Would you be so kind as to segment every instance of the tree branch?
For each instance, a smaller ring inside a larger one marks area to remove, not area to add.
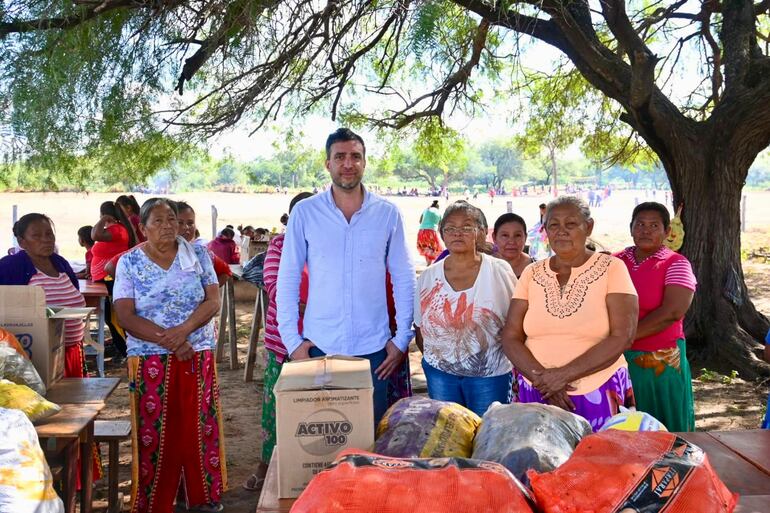
[[[702,22],[701,27],[701,33],[711,49],[712,53],[712,71],[711,75],[712,93],[704,108],[711,102],[715,106],[718,104],[723,80],[721,69],[722,61],[722,54],[719,45],[714,38],[710,30],[711,16],[711,12],[705,12],[705,18]]]
[[[380,125],[398,129],[404,127],[418,119],[434,116],[439,116],[444,112],[445,104],[456,90],[466,86],[473,70],[480,62],[481,53],[485,46],[490,24],[487,19],[482,18],[473,39],[471,55],[468,61],[457,70],[445,79],[441,87],[414,100],[402,110],[394,112],[384,120],[371,120]],[[426,100],[430,100],[429,108],[415,112],[409,112]]]
[[[654,88],[655,70],[658,59],[641,39],[631,23],[626,13],[624,0],[604,0],[601,4],[605,19],[609,27],[627,54],[631,65],[631,79],[629,101],[632,108],[640,108],[647,104]]]
[[[747,88],[746,77],[750,69],[751,61],[756,45],[756,40],[754,35],[756,28],[756,20],[754,14],[754,7],[751,0],[733,0],[723,5],[722,14],[723,18],[720,36],[724,48],[723,59],[725,67],[725,96],[738,94]]]
[[[0,39],[4,38],[8,35],[14,33],[24,33],[42,30],[62,29],[66,30],[77,26],[85,22],[109,11],[124,7],[140,8],[144,6],[141,2],[137,2],[132,0],[106,0],[97,4],[89,4],[91,7],[80,9],[74,13],[67,16],[52,18],[43,18],[28,20],[22,20],[16,19],[6,22],[0,22]]]
[[[178,80],[175,90],[181,95],[186,81],[190,81],[195,74],[215,52],[243,30],[251,17],[257,17],[263,12],[279,4],[281,0],[256,0],[256,7],[250,1],[229,3],[222,20],[213,35],[199,42],[200,47],[193,55],[186,59]]]

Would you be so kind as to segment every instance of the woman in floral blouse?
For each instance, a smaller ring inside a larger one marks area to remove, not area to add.
[[[221,497],[226,485],[226,475],[221,414],[214,354],[215,338],[212,318],[219,309],[218,283],[207,250],[178,237],[177,207],[171,200],[153,198],[144,203],[140,212],[140,228],[147,237],[147,243],[124,254],[118,263],[114,293],[114,305],[120,321],[128,334],[129,378],[133,427],[133,468],[132,513],[165,513],[172,510],[177,494],[185,499],[187,510],[199,512],[222,511]]]
[[[486,227],[479,209],[461,200],[447,207],[439,229],[449,253],[448,257],[428,267],[420,276],[415,297],[414,320],[418,345],[423,352],[423,367],[426,377],[429,396],[433,399],[456,402],[482,416],[493,401],[510,403],[511,393],[512,365],[504,353],[501,343],[501,334],[516,281],[513,271],[506,261],[481,253],[476,246],[480,231],[486,234]]]

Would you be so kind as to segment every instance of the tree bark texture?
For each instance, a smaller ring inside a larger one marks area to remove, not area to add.
[[[757,358],[759,347],[756,341],[764,339],[769,327],[767,318],[755,310],[746,288],[741,262],[740,204],[743,184],[753,155],[740,154],[742,148],[729,145],[724,146],[707,139],[696,145],[679,142],[666,167],[672,189],[675,208],[683,203],[682,217],[685,228],[684,243],[680,251],[689,259],[698,280],[698,291],[686,318],[685,327],[689,347],[697,360],[721,366],[723,370],[737,369],[742,377],[751,378],[770,375],[770,369]]]

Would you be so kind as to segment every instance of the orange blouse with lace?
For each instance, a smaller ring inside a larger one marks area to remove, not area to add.
[[[601,253],[594,253],[583,265],[573,268],[567,284],[562,288],[559,283],[556,274],[549,266],[550,259],[542,260],[528,266],[519,279],[513,298],[529,301],[523,325],[526,336],[526,345],[541,364],[547,368],[561,367],[575,359],[609,335],[609,316],[606,303],[607,295],[615,293],[637,295],[625,264],[617,258]],[[585,394],[596,389],[605,382],[621,367],[627,366],[622,354],[615,362],[606,368],[572,383],[577,389],[569,394]]]

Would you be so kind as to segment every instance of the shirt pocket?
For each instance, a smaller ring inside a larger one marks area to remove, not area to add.
[[[360,234],[355,243],[357,253],[363,261],[372,262],[380,262],[384,263],[386,258],[387,244],[387,233],[384,228],[380,230],[363,230]]]

